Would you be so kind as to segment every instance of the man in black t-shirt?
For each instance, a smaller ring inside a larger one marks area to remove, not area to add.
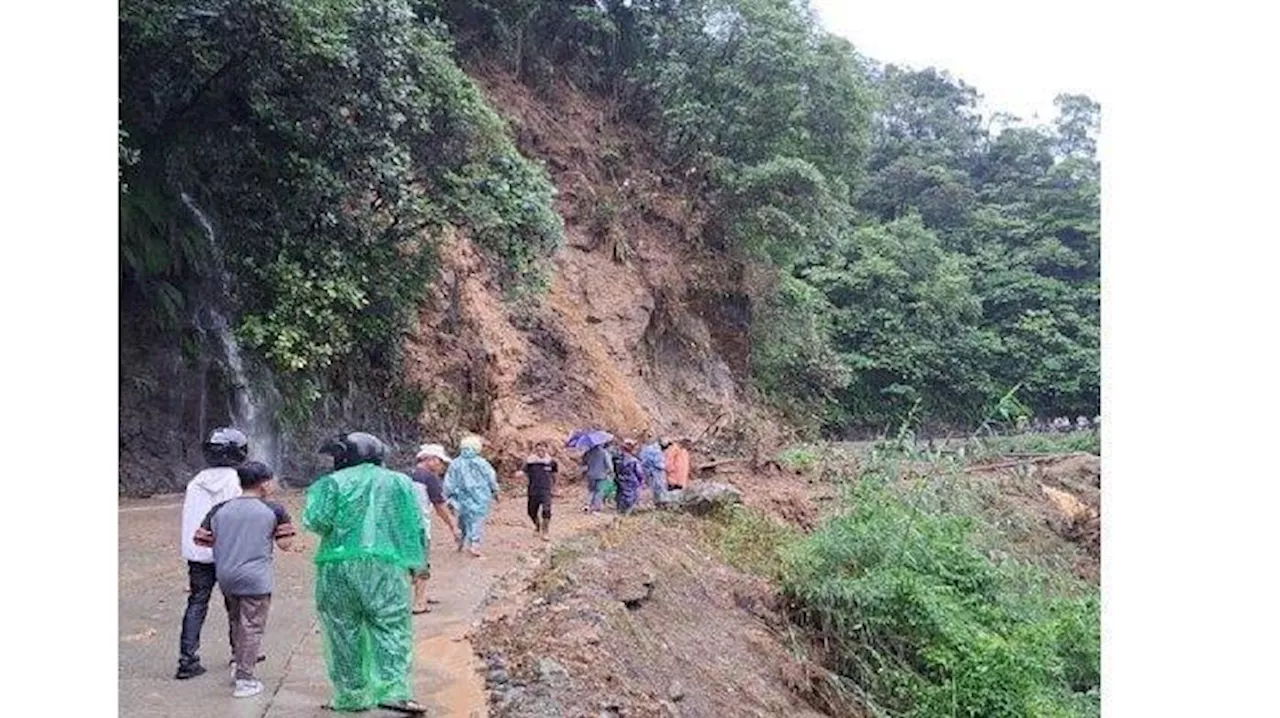
[[[522,472],[528,477],[528,514],[535,526],[535,532],[545,541],[549,541],[549,524],[551,517],[552,496],[558,471],[558,464],[550,455],[549,444],[545,441],[539,441],[535,446],[534,454],[528,458]]]
[[[452,516],[448,510],[440,477],[445,471],[446,465],[450,460],[442,445],[436,444],[423,444],[416,456],[417,465],[408,472],[412,480],[423,488],[418,491],[425,491],[428,504],[449,529],[455,543],[459,540],[459,534]],[[426,582],[430,575],[430,560],[429,555],[431,518],[424,504],[423,509],[423,522],[426,529],[427,550],[427,561],[422,570],[415,572],[413,576],[414,595],[413,614],[422,614],[430,611],[426,590]]]

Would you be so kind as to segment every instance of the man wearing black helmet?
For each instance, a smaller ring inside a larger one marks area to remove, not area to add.
[[[325,655],[334,696],[327,708],[339,711],[363,711],[375,706],[413,715],[425,714],[425,708],[411,698],[410,673],[413,648],[411,571],[423,568],[425,535],[418,501],[409,476],[384,468],[386,445],[370,434],[356,432],[340,436],[321,447],[321,452],[333,456],[334,471],[318,479],[309,489],[302,520],[305,527],[321,536],[316,556],[315,598],[326,647]]]
[[[235,469],[248,457],[248,440],[245,434],[237,429],[222,427],[214,430],[202,447],[207,466],[188,483],[184,500],[181,536],[182,555],[188,562],[189,594],[181,629],[179,666],[175,678],[186,679],[203,674],[206,669],[201,665],[199,657],[200,637],[216,578],[212,549],[194,544],[193,536],[212,506],[239,496],[242,489]]]

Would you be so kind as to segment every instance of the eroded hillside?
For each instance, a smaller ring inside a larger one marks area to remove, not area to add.
[[[548,288],[520,297],[507,296],[469,237],[458,233],[446,237],[442,251],[443,277],[421,311],[416,335],[410,340],[407,372],[428,397],[421,421],[427,435],[452,438],[467,430],[481,430],[505,457],[520,456],[537,437],[563,437],[576,426],[599,425],[627,435],[702,435],[726,445],[772,439],[777,431],[749,401],[743,387],[748,354],[746,317],[734,318],[748,306],[730,261],[696,250],[697,214],[682,183],[668,175],[651,152],[652,137],[612,116],[607,101],[581,93],[565,82],[540,96],[499,69],[487,68],[474,73],[492,104],[507,116],[523,153],[545,162],[558,190],[557,209],[565,219],[566,241],[550,261]]]

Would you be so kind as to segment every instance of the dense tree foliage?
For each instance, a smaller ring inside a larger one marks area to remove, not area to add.
[[[824,399],[827,427],[891,420],[921,401],[927,416],[961,423],[983,419],[992,400],[1019,386],[1022,402],[1041,412],[1095,414],[1099,403],[1099,169],[1094,153],[1099,107],[1086,97],[1059,97],[1060,117],[1054,127],[1010,126],[994,134],[983,127],[974,90],[935,71],[913,72],[890,67],[873,73],[880,96],[866,174],[853,201],[860,217],[847,240],[814,253],[790,269],[820,289],[831,310],[844,319],[833,332],[834,344],[854,370],[853,379],[834,403]]]
[[[939,71],[879,66],[821,29],[805,3],[788,0],[636,0],[629,2],[539,2],[535,0],[446,0],[438,16],[466,38],[469,51],[514,58],[535,85],[554,67],[622,101],[630,117],[657,130],[673,173],[692,179],[710,218],[702,238],[707,248],[773,266],[780,277],[769,292],[757,293],[752,327],[753,369],[760,388],[798,421],[831,432],[897,422],[909,415],[938,422],[967,424],[983,420],[1012,389],[1032,411],[1094,415],[1099,406],[1099,174],[1095,143],[1100,107],[1086,96],[1060,96],[1059,116],[1053,126],[1030,126],[1006,117],[984,118],[977,90]]]
[[[121,6],[121,156],[135,162],[122,170],[129,190],[122,194],[122,277],[125,291],[138,291],[180,323],[196,291],[196,279],[220,267],[233,277],[239,336],[284,375],[301,378],[312,396],[318,384],[378,369],[391,373],[404,327],[435,269],[431,236],[449,224],[466,227],[480,244],[502,259],[513,278],[524,278],[561,238],[559,218],[550,208],[552,188],[542,171],[517,154],[501,121],[453,60],[443,29],[425,24],[405,1],[206,0],[199,2],[128,0]],[[214,219],[222,247],[209,247],[180,200],[185,192]]]
[[[537,89],[558,75],[611,98],[615,111],[655,132],[672,174],[687,183],[703,217],[702,250],[772,270],[767,289],[752,286],[752,371],[761,390],[800,423],[831,433],[895,423],[907,416],[943,423],[975,423],[1015,388],[1020,403],[1042,413],[1095,414],[1099,403],[1099,168],[1096,157],[1099,106],[1088,97],[1063,95],[1054,123],[1039,127],[980,112],[978,91],[941,71],[879,66],[819,27],[806,2],[791,0],[250,0],[246,2],[129,0],[121,8],[122,278],[164,316],[181,317],[194,268],[207,259],[176,194],[186,190],[217,219],[237,291],[240,335],[284,372],[323,374],[352,361],[392,366],[399,332],[432,273],[431,234],[448,225],[464,226],[521,280],[561,234],[544,174],[514,151],[501,123],[454,61],[454,53],[503,64]]]

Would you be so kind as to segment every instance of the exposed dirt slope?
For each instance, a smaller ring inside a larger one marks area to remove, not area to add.
[[[635,127],[609,120],[605,104],[566,85],[554,88],[549,97],[540,97],[502,72],[481,69],[475,73],[494,105],[509,118],[524,154],[544,160],[559,191],[558,209],[565,218],[567,242],[552,259],[548,292],[518,300],[505,299],[491,271],[466,236],[447,237],[442,250],[444,277],[420,313],[418,332],[408,341],[409,375],[428,395],[422,422],[427,434],[449,440],[466,431],[481,431],[493,444],[500,463],[512,464],[536,437],[562,437],[577,426],[598,425],[622,434],[699,434],[719,417],[720,437],[741,445],[771,440],[776,431],[747,404],[739,387],[746,364],[746,323],[725,320],[723,313],[737,302],[721,261],[698,254],[687,239],[697,232],[697,218],[679,184],[668,181],[650,150],[654,141]]]
[[[518,613],[486,623],[474,641],[489,663],[488,677],[493,715],[501,717],[614,716],[641,718],[664,716],[824,716],[802,698],[823,669],[792,656],[783,622],[775,611],[775,594],[765,581],[739,573],[702,552],[689,516],[651,514],[620,521],[601,533],[555,549],[550,564],[536,576]]]
[[[1101,545],[1101,462],[1098,456],[1084,454],[1065,456],[1037,464],[1032,470],[1006,477],[1003,481],[1023,488],[1025,495],[1033,485],[1038,489],[1038,495],[1027,496],[1029,502],[1045,524],[1056,534],[1075,546],[1080,553],[1076,561],[1076,572],[1083,577],[1097,582],[1100,577]]]

